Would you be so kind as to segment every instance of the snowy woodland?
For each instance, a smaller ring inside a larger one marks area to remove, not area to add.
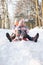
[[[0,65],[43,65],[43,0],[0,0]],[[28,41],[23,40],[19,41],[18,39],[18,41],[14,41],[14,40],[11,42],[10,43],[6,36],[7,31],[10,35],[13,33],[13,29],[14,23],[17,18],[18,22],[21,18],[24,18],[25,22],[29,29],[28,35],[29,34],[32,38],[33,37],[37,34],[35,33],[39,33],[39,37],[37,42],[32,41],[28,40]]]
[[[31,0],[0,0],[0,28],[8,28],[6,29],[11,28],[12,28],[13,24],[15,20],[16,19],[20,20],[22,18],[26,19],[28,21],[26,21],[28,25],[30,28],[35,28],[33,27],[40,26],[38,27],[43,26],[43,0],[35,0],[37,1]]]

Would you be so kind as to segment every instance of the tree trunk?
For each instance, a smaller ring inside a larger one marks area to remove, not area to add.
[[[42,27],[43,25],[43,0],[42,1]]]
[[[38,24],[40,28],[40,21],[39,16],[38,5],[38,0],[36,0],[36,14],[37,16],[36,17],[38,18],[36,24],[37,25]]]

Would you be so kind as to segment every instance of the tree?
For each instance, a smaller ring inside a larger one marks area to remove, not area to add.
[[[33,5],[35,4],[31,1],[33,0],[21,0],[17,2],[16,8],[15,12],[16,10],[15,15],[19,16],[17,15],[24,14],[27,18],[29,13],[31,10],[32,12],[32,7],[35,7]]]
[[[1,13],[3,14],[1,14],[2,24],[2,28],[9,28],[10,26],[9,27],[9,22],[8,11],[8,6],[6,0],[1,0],[1,4],[2,8],[1,7],[2,11]]]

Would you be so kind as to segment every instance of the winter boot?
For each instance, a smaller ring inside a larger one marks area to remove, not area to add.
[[[39,33],[37,33],[35,37],[33,39],[34,42],[38,42],[37,41],[39,37]]]
[[[10,36],[9,33],[6,33],[6,36],[11,43],[12,40]]]

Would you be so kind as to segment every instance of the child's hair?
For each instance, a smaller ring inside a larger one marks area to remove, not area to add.
[[[19,23],[17,19],[15,19],[14,24],[14,25],[18,26]]]

